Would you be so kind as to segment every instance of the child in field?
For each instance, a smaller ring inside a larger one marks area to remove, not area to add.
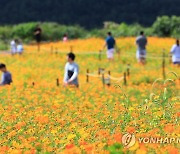
[[[103,50],[106,46],[107,48],[107,57],[109,61],[113,60],[114,59],[114,55],[116,42],[114,38],[112,37],[112,33],[110,32],[107,33],[108,37],[107,35],[105,46],[104,44]]]
[[[63,42],[67,42],[68,40],[68,35],[66,34],[64,34],[63,38]]]
[[[17,46],[17,52],[18,54],[22,54],[24,50],[23,46],[20,40]]]
[[[138,48],[137,51],[136,56],[138,60],[139,63],[144,65],[146,62],[146,51],[147,39],[144,35],[144,33],[142,30],[140,33],[140,37],[139,35],[136,39],[136,44]]]
[[[10,42],[11,54],[15,54],[17,51],[17,49],[16,40],[13,40]]]
[[[64,82],[64,84],[65,86],[70,85],[75,85],[77,87],[79,86],[78,79],[79,68],[77,64],[74,62],[75,58],[75,54],[74,54],[71,52],[67,54],[67,62],[65,66]]]
[[[6,66],[5,64],[1,63],[0,64],[0,71],[2,71],[3,72],[1,81],[0,86],[9,85],[12,83],[12,77],[11,73],[7,71]]]
[[[176,44],[173,45],[171,51],[170,52],[172,55],[172,60],[173,64],[175,64],[176,66],[176,64],[180,66],[180,45],[179,40],[176,40]]]

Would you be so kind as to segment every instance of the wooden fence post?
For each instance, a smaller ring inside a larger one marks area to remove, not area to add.
[[[172,64],[172,56],[173,55],[169,54],[169,64]]]
[[[70,52],[73,52],[73,46],[70,46]]]
[[[56,85],[59,86],[60,84],[59,83],[59,79],[57,77],[56,81]]]
[[[166,77],[165,66],[165,51],[163,49],[162,62],[162,72],[163,78],[165,81]]]
[[[120,50],[121,49],[117,48],[118,59],[120,59]]]
[[[130,64],[128,64],[127,67],[127,76],[130,77]]]
[[[99,59],[101,62],[102,57],[101,59],[101,55],[102,51],[100,49],[99,54]]]
[[[35,82],[32,82],[32,86],[35,86]]]
[[[86,77],[86,81],[88,84],[89,80],[89,69],[87,69],[86,74],[87,72]]]
[[[127,85],[126,72],[124,72],[124,85]]]
[[[100,68],[98,68],[98,75],[102,74],[101,73]]]
[[[56,48],[55,54],[58,54],[58,48]]]
[[[103,71],[102,76],[103,87],[105,87],[105,82],[104,73]]]
[[[53,55],[53,50],[54,50],[53,46],[51,46],[51,52]]]
[[[111,71],[108,71],[109,79],[108,87],[109,86],[110,87],[111,86],[111,82],[110,78],[111,74]]]

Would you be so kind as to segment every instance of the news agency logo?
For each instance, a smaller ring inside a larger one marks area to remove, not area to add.
[[[129,148],[133,147],[136,143],[136,142],[140,143],[149,144],[179,144],[180,142],[180,138],[176,137],[177,138],[173,137],[142,137],[136,138],[134,134],[127,133],[123,135],[122,138],[122,144],[123,144],[125,148]]]
[[[134,134],[127,133],[123,135],[122,138],[122,142],[125,148],[129,148],[135,145],[136,141],[136,138]]]

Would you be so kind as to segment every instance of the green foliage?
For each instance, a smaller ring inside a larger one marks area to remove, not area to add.
[[[42,23],[41,26],[43,32],[42,35],[42,39],[46,41],[48,40],[52,40],[53,41],[62,39],[62,38],[64,34],[68,34],[68,36],[70,39],[81,38],[85,37],[86,33],[86,32],[82,27],[78,26],[70,26],[60,25],[56,23]]]
[[[172,28],[173,30],[172,29],[172,34],[171,34],[173,37],[180,38],[180,17],[174,16],[172,16],[171,20],[172,22],[172,26],[173,24]]]
[[[11,37],[12,33],[12,29],[11,26],[4,26],[0,27],[0,50],[7,50],[8,48],[8,42],[10,41],[8,41]]]
[[[0,28],[0,39],[3,40],[7,40],[11,37],[12,33],[12,29],[11,26],[3,26],[1,27]]]
[[[8,45],[8,44],[3,41],[0,41],[0,50],[7,50],[9,46]]]
[[[110,152],[110,154],[123,154],[124,153],[123,150],[123,146],[121,144],[117,143],[114,144],[108,147],[106,147],[104,148]]]
[[[167,16],[161,16],[163,17],[158,17],[157,19],[152,26],[153,27],[144,27],[137,23],[130,25],[127,24],[123,22],[119,24],[114,22],[104,22],[104,27],[100,29],[93,29],[88,31],[81,27],[77,25],[72,26],[62,25],[55,22],[45,22],[41,23],[35,22],[24,23],[16,25],[8,26],[1,26],[0,29],[0,34],[1,46],[0,48],[6,48],[7,44],[9,44],[10,40],[14,39],[15,38],[23,40],[23,42],[27,43],[33,41],[34,41],[34,30],[38,24],[39,24],[42,29],[42,40],[45,41],[54,41],[61,40],[64,34],[68,34],[69,39],[83,38],[94,37],[98,37],[105,38],[108,31],[112,32],[113,36],[117,37],[138,36],[140,31],[144,30],[146,35],[150,36],[171,37],[173,37],[180,38],[180,17],[174,16],[171,17]]]
[[[34,22],[30,23],[19,24],[14,26],[13,25],[12,34],[13,38],[18,38],[28,41],[33,39],[34,35],[34,30],[36,27],[38,23]]]
[[[71,26],[61,25],[57,23],[49,22],[40,23],[36,22],[31,22],[29,23],[24,23],[12,26],[4,26],[0,27],[0,40],[3,40],[4,43],[9,43],[10,40],[15,39],[22,39],[24,43],[25,42],[27,43],[34,40],[34,31],[37,25],[41,25],[40,26],[42,29],[42,40],[45,41],[54,41],[62,39],[63,35],[66,33],[67,33],[70,39],[81,38],[82,38],[86,37],[87,33],[86,30],[79,26]]]
[[[93,36],[100,37],[105,37],[107,32],[110,31],[113,33],[113,36],[118,37],[135,36],[137,36],[141,30],[143,30],[147,29],[138,24],[128,25],[125,23],[117,24],[119,23],[109,22],[104,22],[104,28],[100,30],[95,30],[91,31],[91,35]],[[148,34],[151,35],[153,34],[149,31]]]
[[[172,16],[173,17],[163,16],[162,17],[158,17],[156,21],[154,23],[152,27],[154,31],[154,33],[158,36],[167,37],[171,36],[175,36],[175,37],[179,36],[180,28],[180,17]]]

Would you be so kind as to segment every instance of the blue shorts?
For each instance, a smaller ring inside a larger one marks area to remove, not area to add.
[[[173,62],[173,64],[180,64],[180,62]]]

